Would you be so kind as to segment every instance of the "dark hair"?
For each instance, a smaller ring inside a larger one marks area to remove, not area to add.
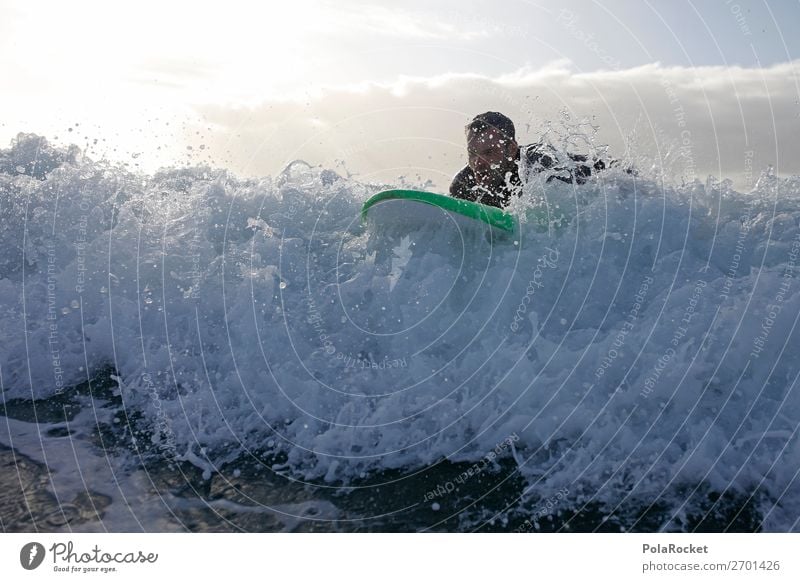
[[[479,135],[490,129],[496,130],[504,137],[511,140],[515,139],[515,128],[511,119],[501,113],[492,111],[488,111],[474,117],[472,121],[466,126],[467,135]]]

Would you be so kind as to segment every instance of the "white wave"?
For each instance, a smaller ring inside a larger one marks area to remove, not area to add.
[[[514,433],[516,456],[538,495],[547,496],[565,486],[583,501],[655,500],[677,487],[709,483],[715,490],[758,495],[770,529],[794,529],[800,507],[796,330],[800,285],[793,276],[800,242],[800,180],[764,174],[752,193],[736,193],[727,181],[669,187],[654,179],[611,171],[582,186],[532,184],[516,210],[524,223],[519,238],[490,242],[482,235],[469,237],[441,222],[412,232],[397,255],[398,241],[359,223],[360,205],[381,187],[341,178],[329,171],[297,164],[275,179],[245,180],[211,168],[166,169],[153,176],[134,175],[93,161],[64,157],[34,176],[30,149],[3,152],[4,159],[23,157],[0,173],[0,318],[4,337],[0,357],[5,397],[42,398],[91,376],[93,371],[111,362],[122,378],[124,403],[159,423],[178,456],[208,468],[252,450],[283,451],[288,469],[302,477],[346,482],[370,470],[419,467],[443,458],[476,462]],[[534,227],[535,205],[569,221],[565,227],[542,232]]]

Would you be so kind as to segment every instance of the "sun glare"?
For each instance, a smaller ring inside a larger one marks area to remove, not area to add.
[[[117,99],[128,97],[131,102],[140,102],[148,96],[157,101],[176,100],[253,98],[258,95],[270,96],[304,77],[308,72],[303,56],[314,44],[314,31],[319,31],[324,22],[317,1],[255,4],[236,0],[222,4],[147,1],[123,5],[93,0],[77,4],[35,2],[17,5],[11,15],[16,21],[13,38],[6,39],[10,49],[7,53],[11,65],[24,63],[24,76],[30,82],[16,84],[15,90],[27,90],[40,96],[45,90],[51,99],[66,102],[104,101],[110,95]],[[302,27],[288,25],[303,21]]]

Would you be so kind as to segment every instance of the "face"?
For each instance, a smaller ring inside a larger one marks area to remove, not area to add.
[[[493,189],[505,185],[505,173],[513,170],[518,147],[516,142],[490,130],[471,136],[468,140],[468,162],[475,175],[476,182],[481,186],[488,189]]]

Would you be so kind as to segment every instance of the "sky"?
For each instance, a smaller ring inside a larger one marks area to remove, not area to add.
[[[37,133],[58,144],[77,143],[94,159],[107,158],[148,173],[168,164],[204,163],[252,176],[274,174],[295,158],[375,181],[394,182],[398,176],[428,180],[443,189],[466,160],[463,125],[479,111],[500,110],[515,120],[520,143],[563,138],[568,126],[595,127],[594,146],[606,145],[613,156],[629,155],[682,179],[729,178],[745,189],[768,164],[784,175],[800,173],[800,34],[800,1],[573,0],[419,1],[294,0],[290,2],[143,0],[135,2],[0,0],[0,146],[6,147],[19,132]],[[591,147],[571,140],[570,148]]]

